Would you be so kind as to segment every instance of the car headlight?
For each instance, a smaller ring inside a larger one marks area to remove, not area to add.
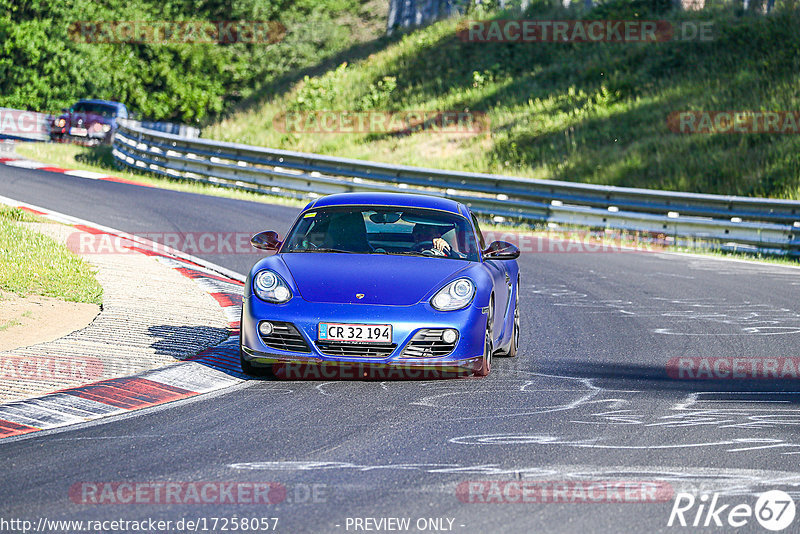
[[[57,118],[56,125],[58,127],[64,127],[66,124],[66,120],[63,118],[59,118],[58,120]]]
[[[270,270],[264,270],[256,274],[253,281],[253,287],[254,291],[259,298],[266,301],[274,303],[284,303],[290,300],[292,296],[291,291],[285,281],[276,273]]]
[[[103,124],[102,127],[102,131],[105,133],[109,132],[111,130],[111,126],[108,124]]]
[[[467,278],[461,278],[451,282],[441,289],[436,294],[431,300],[431,304],[434,309],[441,311],[449,311],[461,309],[470,304],[475,294],[475,286],[472,281]]]

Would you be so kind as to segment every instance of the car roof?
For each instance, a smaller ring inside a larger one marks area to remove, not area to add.
[[[398,207],[411,207],[433,209],[463,215],[467,215],[467,210],[456,201],[440,197],[419,194],[403,193],[360,192],[334,194],[323,197],[308,205],[305,209],[334,206],[353,205],[374,205]]]
[[[82,99],[77,102],[80,103],[84,103],[101,104],[110,105],[116,107],[124,107],[124,104],[114,101],[95,99]]]

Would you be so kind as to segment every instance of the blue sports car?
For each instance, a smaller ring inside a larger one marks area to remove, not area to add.
[[[248,374],[279,374],[274,371],[292,365],[403,369],[406,373],[395,376],[421,376],[413,371],[436,370],[484,376],[490,372],[493,355],[516,356],[520,336],[518,247],[506,242],[485,243],[476,218],[465,205],[449,199],[413,194],[385,193],[341,193],[317,199],[304,208],[283,241],[276,232],[266,231],[251,237],[253,247],[277,252],[256,262],[246,281],[242,311],[240,353],[242,370]]]

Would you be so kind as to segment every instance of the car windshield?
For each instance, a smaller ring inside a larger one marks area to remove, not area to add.
[[[112,117],[116,115],[116,109],[111,106],[97,103],[79,102],[72,108],[73,112],[80,113],[90,113],[106,117]]]
[[[303,214],[288,235],[281,252],[330,252],[425,256],[473,261],[479,261],[478,249],[470,222],[464,217],[451,213],[429,209],[415,208],[347,206],[311,210]]]

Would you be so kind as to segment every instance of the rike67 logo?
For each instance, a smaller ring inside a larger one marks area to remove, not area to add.
[[[744,527],[754,518],[764,528],[771,531],[782,531],[792,524],[796,513],[796,506],[790,495],[780,490],[772,490],[761,494],[753,507],[746,503],[734,504],[719,504],[719,494],[715,493],[711,496],[704,494],[697,497],[689,493],[677,493],[668,522],[667,526],[698,527],[730,527],[737,528]]]

